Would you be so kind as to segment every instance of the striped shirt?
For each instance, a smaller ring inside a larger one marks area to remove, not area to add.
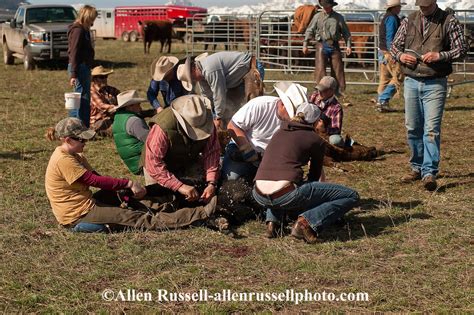
[[[316,90],[310,97],[309,101],[319,107],[323,115],[329,118],[331,122],[329,126],[327,126],[327,131],[328,135],[341,134],[342,128],[343,115],[343,111],[342,107],[336,97],[334,96],[326,100],[322,100],[319,94],[319,91]]]
[[[447,29],[450,50],[440,52],[440,61],[446,61],[450,62],[464,57],[468,51],[468,46],[465,39],[463,28],[456,17],[452,16],[448,24],[448,31]],[[400,61],[400,57],[404,50],[406,37],[408,29],[408,19],[404,18],[396,34],[391,46],[390,51],[391,55],[397,60]],[[423,16],[423,22],[420,26],[424,32],[429,29],[431,21],[431,17],[435,15],[434,12],[430,17]]]
[[[169,148],[169,141],[165,132],[156,123],[150,131],[145,145],[146,147],[145,167],[150,176],[160,185],[176,192],[183,184],[175,175],[168,171],[164,160]],[[217,182],[219,174],[220,146],[215,128],[205,146],[202,157],[203,166],[206,173],[206,181]],[[196,163],[196,161],[189,161],[189,163]]]

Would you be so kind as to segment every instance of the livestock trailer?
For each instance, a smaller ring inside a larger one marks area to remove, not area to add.
[[[93,28],[96,32],[97,38],[120,38],[125,41],[136,41],[142,35],[137,21],[154,20],[170,20],[173,24],[173,28],[177,38],[182,38],[186,33],[186,19],[198,14],[203,15],[207,14],[207,8],[189,6],[167,5],[162,5],[158,6],[119,6],[113,9],[98,9],[99,14],[94,24]]]

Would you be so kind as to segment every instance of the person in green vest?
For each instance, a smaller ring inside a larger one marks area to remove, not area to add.
[[[196,95],[185,95],[175,99],[170,106],[162,110],[159,115],[156,115],[151,123],[154,123],[145,144],[144,173],[146,185],[156,184],[161,188],[183,197],[186,201],[200,201],[206,204],[216,195],[216,185],[219,175],[220,147],[211,111],[211,102],[207,97]]]
[[[143,174],[143,166],[141,160],[142,151],[149,132],[149,129],[144,119],[138,115],[142,110],[140,103],[148,101],[146,99],[140,98],[136,90],[128,90],[117,95],[117,108],[112,128],[113,135],[115,144],[119,155],[127,167],[133,174],[138,175]]]

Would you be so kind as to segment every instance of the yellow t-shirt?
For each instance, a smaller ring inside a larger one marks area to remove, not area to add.
[[[87,170],[92,170],[85,157],[81,154],[70,154],[63,151],[61,147],[57,147],[50,158],[46,171],[45,180],[45,189],[54,214],[58,222],[63,225],[73,223],[83,215],[89,212],[96,202],[92,197],[92,192],[87,185],[76,182]]]

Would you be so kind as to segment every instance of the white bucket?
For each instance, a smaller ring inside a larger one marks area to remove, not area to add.
[[[65,108],[70,110],[73,109],[79,109],[80,107],[81,93],[75,92],[69,92],[71,93],[66,93],[64,94],[65,98]]]

